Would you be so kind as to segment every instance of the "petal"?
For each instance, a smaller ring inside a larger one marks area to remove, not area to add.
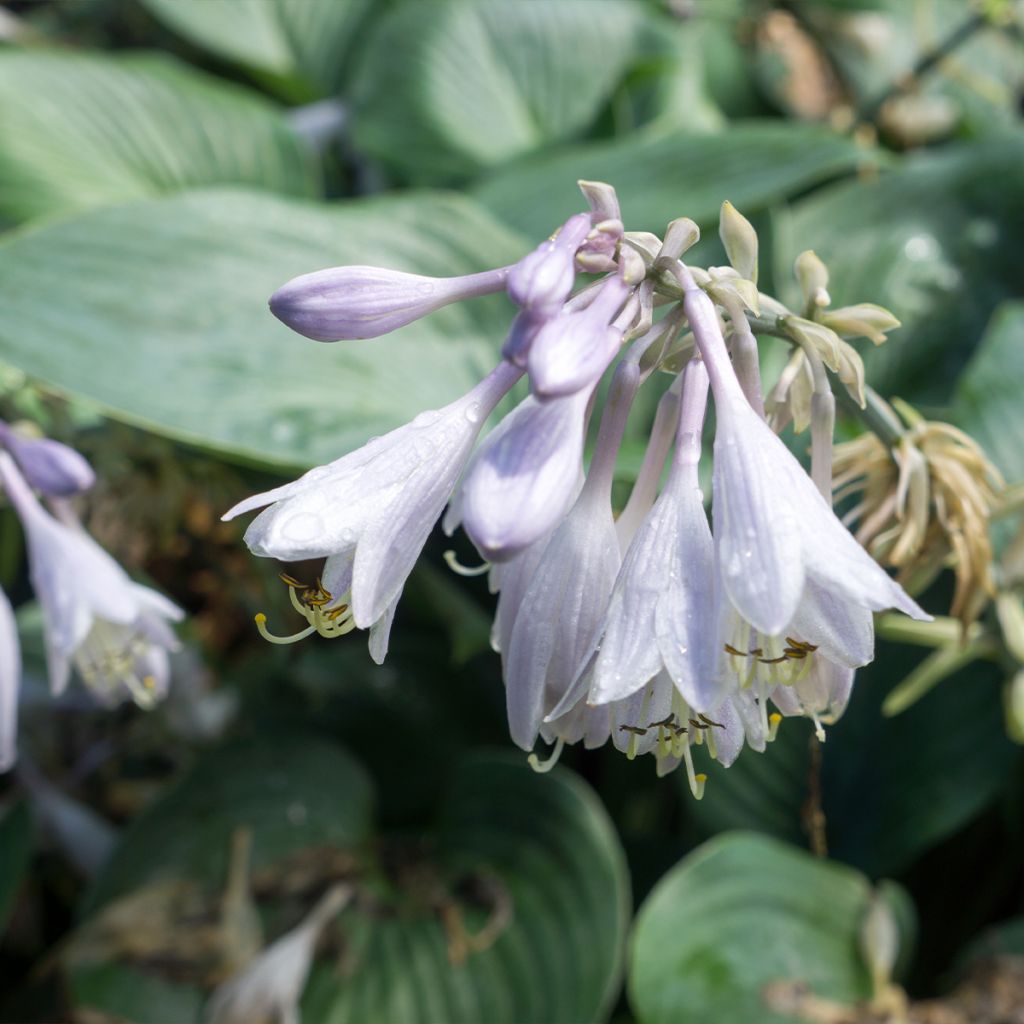
[[[4,592],[0,587],[0,774],[7,771],[15,764],[17,745],[18,708],[21,677],[21,662],[19,641],[13,610]]]
[[[873,616],[869,608],[850,601],[821,585],[812,577],[806,582],[804,595],[787,632],[820,648],[821,654],[840,664],[855,668],[870,663],[874,656]]]
[[[401,591],[389,605],[384,613],[370,628],[369,633],[368,647],[371,658],[378,665],[383,664],[388,651],[390,634],[397,607],[401,596]]]

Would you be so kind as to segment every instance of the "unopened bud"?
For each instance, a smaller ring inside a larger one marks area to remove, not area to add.
[[[1005,709],[1008,732],[1013,740],[1019,743],[1024,743],[1024,669],[1017,672],[1009,681],[1005,693]]]
[[[757,234],[752,225],[729,201],[725,201],[721,206],[719,233],[730,263],[742,277],[756,284],[758,275],[758,241]]]
[[[827,267],[813,250],[806,250],[797,257],[794,266],[795,274],[802,290],[805,306],[823,308],[827,307],[831,300],[827,289],[829,278]]]
[[[507,287],[510,298],[521,308],[543,314],[556,314],[570,294],[575,280],[575,258],[577,250],[591,230],[591,217],[587,214],[578,214],[568,219],[553,238],[543,243],[512,267],[509,273]]]
[[[589,205],[595,222],[610,220],[621,220],[621,211],[615,188],[611,185],[603,182],[579,180],[578,185]]]
[[[317,341],[353,340],[379,337],[408,324],[452,302],[500,291],[505,287],[509,272],[507,267],[459,277],[435,278],[370,266],[343,266],[314,272],[294,278],[273,294],[270,300],[271,312],[294,331]]]
[[[87,460],[75,450],[57,441],[47,438],[25,436],[4,423],[0,423],[0,444],[8,450],[15,459],[26,479],[33,488],[49,497],[67,497],[89,490],[95,482],[95,474]]]
[[[855,305],[841,308],[825,313],[822,317],[822,322],[840,335],[848,337],[868,337],[876,346],[886,342],[886,332],[894,329],[900,326],[900,322],[889,310],[874,304],[862,303]]]
[[[693,220],[684,217],[672,221],[667,225],[663,243],[657,256],[678,259],[700,239],[700,228]]]
[[[995,605],[998,622],[1005,646],[1014,659],[1024,666],[1024,602],[1018,594],[1010,591],[1003,591],[996,596]]]
[[[833,330],[822,324],[791,315],[783,319],[783,326],[787,334],[800,345],[815,352],[828,368],[834,372],[838,372],[840,365],[840,339]]]
[[[840,340],[838,348],[839,361],[838,374],[840,380],[845,386],[848,392],[861,408],[866,406],[865,385],[865,374],[863,361],[860,355],[854,348],[844,341]]]

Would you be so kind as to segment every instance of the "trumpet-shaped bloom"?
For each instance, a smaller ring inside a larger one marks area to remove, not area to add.
[[[713,471],[714,529],[720,575],[726,596],[742,618],[763,635],[778,636],[792,623],[810,582],[816,586],[816,610],[826,601],[837,614],[832,620],[832,641],[843,654],[842,662],[854,657],[863,639],[858,632],[845,636],[838,633],[847,604],[874,611],[895,607],[916,618],[929,618],[848,533],[793,455],[750,406],[732,369],[712,301],[684,274],[684,306],[708,370],[715,401],[717,422]]]
[[[21,677],[20,648],[13,610],[4,592],[0,587],[0,773],[8,771],[16,761],[16,746],[18,705]]]
[[[42,508],[9,455],[0,451],[0,480],[23,524],[29,549],[30,577],[44,613],[47,656],[51,688],[56,695],[65,689],[74,663],[89,687],[104,701],[113,703],[130,697],[143,706],[151,706],[165,692],[169,674],[167,652],[178,645],[166,622],[180,620],[182,612],[163,596],[130,580],[121,567],[79,526],[61,523]]]
[[[450,528],[460,517],[467,532],[479,551],[491,561],[507,561],[546,535],[564,518],[576,495],[582,462],[589,392],[582,391],[561,399],[541,403],[530,395],[486,438],[467,473],[455,501],[456,512],[447,520]]]
[[[248,527],[244,539],[254,554],[290,561],[334,556],[329,575],[336,580],[327,597],[306,595],[308,611],[321,617],[342,608],[357,628],[367,628],[384,619],[399,597],[407,577],[462,472],[483,422],[523,372],[504,362],[466,395],[440,410],[420,414],[414,420],[330,464],[311,470],[294,482],[244,500],[224,515],[226,520],[253,509],[270,505]]]
[[[304,274],[289,281],[274,293],[270,300],[270,311],[293,331],[317,341],[355,340],[379,337],[408,324],[450,303],[503,290],[506,285],[510,268],[506,267],[458,277],[436,278],[369,266],[342,266]]]
[[[514,741],[528,751],[533,747],[544,715],[559,703],[575,678],[577,668],[592,644],[621,561],[610,500],[615,460],[632,400],[639,384],[639,370],[634,361],[622,362],[614,378],[590,473],[575,505],[547,544],[523,596],[511,635],[506,661],[506,684],[510,730]],[[580,730],[585,733],[592,722],[580,721]]]
[[[0,445],[7,448],[18,464],[22,473],[33,488],[50,497],[66,497],[88,490],[95,483],[95,475],[87,460],[75,450],[66,445],[48,438],[34,438],[21,435],[0,420]]]

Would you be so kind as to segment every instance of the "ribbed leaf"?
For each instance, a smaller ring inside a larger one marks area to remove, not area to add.
[[[0,215],[16,220],[52,216],[206,184],[244,184],[295,195],[313,195],[318,177],[298,139],[289,130],[280,111],[265,100],[237,86],[223,83],[163,56],[117,56],[28,51],[2,51],[0,61]]]
[[[674,135],[652,139],[640,135],[570,147],[521,161],[488,177],[475,190],[475,196],[497,215],[531,233],[546,232],[581,206],[575,183],[580,178],[611,182],[617,189],[630,230],[662,231],[669,220],[685,215],[704,224],[716,224],[721,203],[728,198],[747,215],[814,185],[876,160],[877,155],[824,128],[773,121],[736,122],[723,134]]]
[[[637,57],[647,16],[643,6],[630,0],[602,0],[601,4],[576,0],[540,0],[515,4],[453,0],[420,0],[399,5],[378,25],[359,66],[353,89],[355,138],[360,147],[417,181],[436,181],[488,167],[547,144],[579,135],[593,122],[632,60]]]
[[[773,982],[802,982],[816,996],[849,1004],[870,994],[870,980],[859,953],[858,932],[871,895],[866,879],[850,869],[818,859],[770,838],[740,832],[724,835],[701,846],[660,881],[638,913],[631,948],[629,985],[630,1001],[641,1024],[713,1021],[717,1024],[781,1024],[794,1018],[767,1010],[763,988]]]
[[[0,250],[0,359],[55,387],[97,401],[109,414],[158,432],[261,463],[296,466],[328,461],[425,410],[455,399],[494,366],[513,306],[503,296],[448,308],[385,339],[325,346],[294,335],[269,314],[265,304],[272,291],[294,275],[338,264],[365,263],[439,276],[462,274],[513,261],[530,247],[465,198],[430,193],[325,206],[243,191],[210,191],[104,210],[2,240]]]

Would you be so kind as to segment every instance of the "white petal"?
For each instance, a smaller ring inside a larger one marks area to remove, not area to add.
[[[869,608],[852,602],[827,589],[812,578],[807,579],[803,598],[786,633],[816,645],[822,654],[835,662],[854,668],[868,664],[874,657],[873,615]]]
[[[14,614],[4,591],[0,587],[0,773],[8,771],[13,765],[16,759],[19,691],[21,679],[21,666],[20,649]]]
[[[370,628],[369,633],[368,649],[372,660],[378,665],[383,664],[388,651],[390,634],[396,610],[401,596],[401,591],[389,605],[384,613]]]

